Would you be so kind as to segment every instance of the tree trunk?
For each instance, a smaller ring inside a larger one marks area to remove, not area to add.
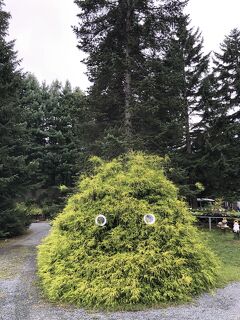
[[[125,58],[125,81],[124,86],[125,100],[124,117],[125,115],[124,124],[125,132],[127,144],[127,148],[129,151],[130,147],[130,143],[132,135],[132,131],[131,102],[132,93],[131,88],[131,58],[130,54],[131,38],[131,10],[132,12],[131,0],[126,0],[127,7],[126,18],[126,37]]]
[[[188,110],[188,104],[186,100],[184,113],[185,123],[185,132],[186,138],[185,136],[186,142],[186,150],[187,154],[191,154],[192,153],[191,144],[190,127],[189,117]]]
[[[188,102],[187,91],[186,76],[185,67],[183,67],[183,71],[184,77],[183,82],[184,80],[184,90],[183,94],[184,102],[184,108],[183,113],[185,128],[185,136],[186,150],[187,154],[191,154],[192,152],[191,144],[190,125],[190,121],[189,110],[190,108]],[[184,53],[182,52],[183,57],[184,57]],[[184,58],[183,59],[184,61]]]

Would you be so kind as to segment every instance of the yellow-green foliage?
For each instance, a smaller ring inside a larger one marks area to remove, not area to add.
[[[188,300],[191,296],[209,289],[214,285],[216,278],[216,271],[217,263],[214,256],[202,243],[199,238],[196,230],[192,225],[193,219],[184,202],[178,200],[176,187],[165,177],[162,169],[164,160],[156,156],[148,156],[141,153],[131,153],[126,156],[107,163],[95,158],[96,168],[94,174],[88,177],[82,177],[78,187],[78,192],[70,198],[65,209],[55,220],[51,234],[47,237],[39,249],[38,261],[39,273],[43,288],[46,294],[51,300],[74,303],[81,306],[107,308],[112,308],[129,305],[144,304],[149,306],[163,302]],[[152,225],[146,225],[142,219],[147,212],[155,215],[157,221]],[[108,223],[103,227],[95,225],[95,217],[100,214],[105,214]]]
[[[22,202],[20,202],[16,204],[16,208],[17,210],[22,212],[27,216],[37,216],[42,214],[42,209],[38,206],[35,204],[29,204]]]

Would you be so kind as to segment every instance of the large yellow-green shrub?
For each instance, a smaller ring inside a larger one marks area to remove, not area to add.
[[[192,225],[193,219],[187,207],[183,201],[178,200],[177,188],[163,175],[163,159],[156,156],[150,156],[139,153],[131,153],[126,156],[114,160],[109,163],[98,160],[94,174],[90,176],[81,178],[78,187],[78,192],[70,198],[66,207],[54,222],[51,233],[44,241],[39,250],[38,260],[39,274],[44,292],[51,300],[72,303],[82,306],[92,307],[111,308],[138,304],[153,305],[163,302],[176,301],[186,301],[193,295],[200,293],[212,287],[215,282],[217,264],[213,255],[201,242],[198,236],[197,231]],[[107,217],[107,224],[102,227],[95,225],[95,219],[100,213]],[[146,225],[143,219],[145,214],[154,214],[156,218],[155,224]]]

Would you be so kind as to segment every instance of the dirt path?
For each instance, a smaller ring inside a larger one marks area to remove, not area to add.
[[[211,296],[206,294],[202,296],[193,304],[163,309],[134,312],[114,313],[88,313],[81,309],[60,307],[46,302],[40,295],[40,291],[37,287],[35,255],[36,257],[36,247],[40,242],[42,238],[46,236],[51,227],[46,223],[36,223],[31,225],[30,232],[24,236],[6,243],[3,248],[0,248],[0,320],[102,320],[240,320],[240,283],[233,284],[223,289],[217,291],[215,295]]]

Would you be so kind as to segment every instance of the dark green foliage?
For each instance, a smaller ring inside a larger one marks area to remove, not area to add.
[[[47,137],[45,148],[46,155],[43,166],[50,172],[45,171],[48,177],[47,185],[59,185],[63,184],[67,186],[73,186],[73,178],[82,166],[81,159],[83,159],[86,152],[86,144],[84,140],[87,134],[85,128],[88,115],[87,114],[87,110],[84,104],[84,97],[82,92],[78,89],[73,90],[68,82],[63,87],[55,81],[49,89],[48,94],[48,101],[46,101],[46,116],[45,132]]]
[[[237,115],[236,110],[233,110],[234,107],[238,107],[240,102],[240,86],[239,82],[240,78],[240,63],[239,59],[240,53],[240,31],[237,29],[233,29],[228,36],[226,36],[222,44],[220,45],[221,53],[215,53],[214,62],[214,72],[217,83],[217,96],[219,103],[219,110],[218,108],[219,115],[227,115],[228,111],[232,110],[235,111],[231,117],[231,118],[235,118]],[[221,113],[219,112],[221,109]]]
[[[93,84],[89,91],[88,104],[94,120],[94,133],[89,144],[92,152],[108,159],[123,153],[128,149],[141,150],[161,155],[169,154],[179,171],[175,176],[185,173],[175,182],[183,184],[184,195],[189,197],[195,194],[194,185],[198,181],[192,167],[194,158],[191,154],[195,137],[191,123],[193,115],[201,113],[203,107],[199,103],[201,95],[200,89],[202,80],[207,72],[209,56],[203,54],[203,41],[198,30],[195,31],[189,27],[189,18],[183,14],[183,9],[186,2],[158,1],[95,1],[94,3],[82,1],[75,1],[80,10],[79,19],[79,26],[74,29],[79,41],[79,48],[90,54],[86,60],[89,77]],[[125,129],[126,113],[126,73],[130,70],[130,85],[128,89],[130,93],[128,108],[131,122],[131,138]],[[131,28],[127,31],[127,22],[129,12]],[[129,48],[128,62],[126,55]]]
[[[240,185],[239,178],[240,143],[239,136],[240,132],[239,117],[240,89],[239,85],[240,73],[240,34],[239,30],[235,29],[226,38],[220,47],[222,53],[215,53],[213,73],[205,79],[202,89],[202,95],[203,117],[198,127],[198,131],[196,145],[198,159],[196,163],[196,173],[206,187],[206,192],[215,196],[223,197],[229,200],[239,200]]]
[[[200,107],[198,102],[200,94],[201,81],[208,68],[208,55],[203,55],[203,41],[198,30],[195,31],[189,27],[189,20],[188,16],[181,15],[176,21],[174,31],[166,43],[165,56],[161,59],[156,59],[152,61],[151,76],[151,81],[145,83],[144,93],[146,93],[147,99],[140,109],[138,116],[140,123],[142,139],[145,143],[145,146],[148,150],[164,154],[179,151],[183,152],[186,159],[186,153],[192,154],[192,142],[193,136],[191,123],[193,115],[200,111]]]
[[[151,150],[150,139],[145,142],[144,135],[148,129],[152,138],[159,127],[164,124],[164,119],[157,119],[158,123],[155,126],[152,122],[147,129],[148,122],[155,117],[154,102],[149,103],[153,95],[149,88],[154,87],[154,101],[161,83],[151,83],[151,78],[154,62],[159,60],[165,51],[166,43],[173,31],[176,19],[181,13],[183,8],[187,1],[148,1],[144,0],[134,1],[130,0],[118,1],[83,1],[75,0],[80,10],[79,16],[79,26],[74,29],[79,40],[78,47],[89,55],[85,61],[87,65],[89,78],[93,83],[89,93],[89,102],[95,122],[95,134],[92,149],[94,153],[110,158],[122,153],[127,149],[146,149]],[[154,126],[153,131],[150,126]],[[155,141],[151,144],[156,145]]]
[[[24,120],[26,124],[27,138],[26,144],[28,159],[31,165],[31,169],[28,173],[31,183],[30,190],[37,190],[43,186],[45,177],[42,172],[41,167],[41,162],[43,157],[46,138],[45,128],[44,125],[46,116],[45,115],[45,106],[44,95],[43,90],[34,76],[28,73],[23,80],[21,93],[19,102],[23,111]]]
[[[177,188],[163,175],[164,158],[131,153],[108,163],[94,157],[95,166],[94,175],[82,177],[79,183],[77,193],[70,198],[64,210],[55,220],[51,234],[46,238],[39,249],[38,262],[40,279],[45,293],[51,300],[71,303],[92,308],[117,308],[123,306],[125,308],[140,304],[147,306],[155,305],[162,302],[177,301],[187,301],[194,295],[209,289],[215,285],[217,264],[213,255],[204,245],[201,241],[196,230],[193,226],[193,218],[184,202],[178,200]],[[95,225],[95,217],[103,213],[107,219],[107,224],[103,227]],[[143,220],[145,214],[154,214],[157,219],[154,225],[146,225]]]
[[[221,45],[221,53],[215,53],[212,73],[208,74],[209,55],[203,55],[203,42],[200,32],[189,27],[189,17],[183,14],[183,10],[188,1],[156,0],[89,1],[75,0],[79,10],[79,24],[74,30],[78,38],[78,47],[87,54],[85,60],[88,70],[88,77],[93,82],[86,97],[79,89],[72,89],[68,81],[64,86],[56,80],[49,87],[45,84],[40,85],[33,75],[22,76],[14,47],[14,42],[6,40],[10,15],[4,10],[3,1],[0,0],[0,215],[1,235],[8,234],[7,227],[14,220],[18,225],[19,215],[15,209],[16,202],[35,201],[45,215],[52,216],[61,210],[68,193],[72,192],[77,174],[90,170],[87,160],[91,155],[99,155],[105,159],[111,159],[130,150],[140,150],[151,153],[170,156],[174,169],[167,170],[167,175],[179,185],[180,193],[191,202],[199,192],[212,197],[220,196],[230,200],[239,200],[240,184],[239,176],[240,166],[240,113],[239,109],[240,97],[240,33],[238,29],[233,29]],[[59,190],[64,186],[68,189],[65,194]],[[204,187],[200,190],[197,186],[199,181]]]
[[[53,82],[51,86],[40,85],[33,75],[28,75],[25,79],[20,102],[25,114],[25,120],[27,124],[28,140],[28,158],[31,164],[32,170],[29,174],[32,183],[26,195],[26,199],[34,199],[43,209],[44,214],[54,216],[61,208],[65,199],[59,190],[59,186],[64,185],[71,188],[74,184],[75,175],[83,169],[85,159],[88,155],[87,145],[88,133],[88,111],[84,101],[84,96],[78,88],[72,89],[69,81],[63,86],[57,81]]]
[[[180,18],[179,17],[178,28],[175,39],[171,40],[170,49],[167,54],[165,63],[168,69],[168,72],[171,76],[171,81],[169,85],[172,89],[172,91],[169,96],[175,97],[175,101],[170,99],[170,104],[174,105],[177,104],[179,113],[180,114],[178,126],[182,125],[182,145],[186,153],[191,154],[192,152],[192,126],[191,124],[193,116],[196,116],[201,110],[198,102],[201,95],[200,96],[201,81],[206,74],[208,69],[209,55],[203,55],[203,40],[198,30],[195,31],[189,27],[189,16],[184,16]],[[171,110],[171,105],[169,105],[169,109]]]
[[[26,135],[24,121],[22,117],[22,111],[18,103],[18,99],[22,81],[22,76],[18,68],[19,63],[14,50],[14,42],[6,40],[8,28],[8,22],[10,15],[4,11],[3,5],[3,1],[0,1],[0,236],[16,234],[23,230],[25,226],[25,220],[24,216],[15,211],[15,201],[19,196],[28,179],[26,174],[27,168],[25,142]]]
[[[153,80],[155,84],[150,95],[156,99],[148,101],[152,108],[144,108],[149,115],[142,118],[142,121],[148,121],[148,125],[142,125],[143,138],[152,152],[163,154],[168,154],[175,169],[168,173],[170,178],[179,185],[181,195],[185,196],[191,202],[199,191],[195,186],[199,178],[195,173],[195,151],[194,147],[195,135],[195,126],[198,119],[195,115],[201,115],[203,106],[199,103],[201,95],[202,82],[208,70],[209,55],[203,55],[203,41],[199,30],[193,30],[189,25],[189,16],[181,15],[175,23],[175,31],[169,40],[165,55],[161,62],[155,65],[156,69],[151,72],[154,74]],[[151,133],[150,137],[147,133]]]
[[[24,210],[20,205],[19,207],[16,203],[15,207],[10,207],[4,211],[3,210],[0,214],[0,238],[4,238],[9,237],[20,235],[24,233],[30,224],[32,220],[31,216],[30,216],[28,211]]]

